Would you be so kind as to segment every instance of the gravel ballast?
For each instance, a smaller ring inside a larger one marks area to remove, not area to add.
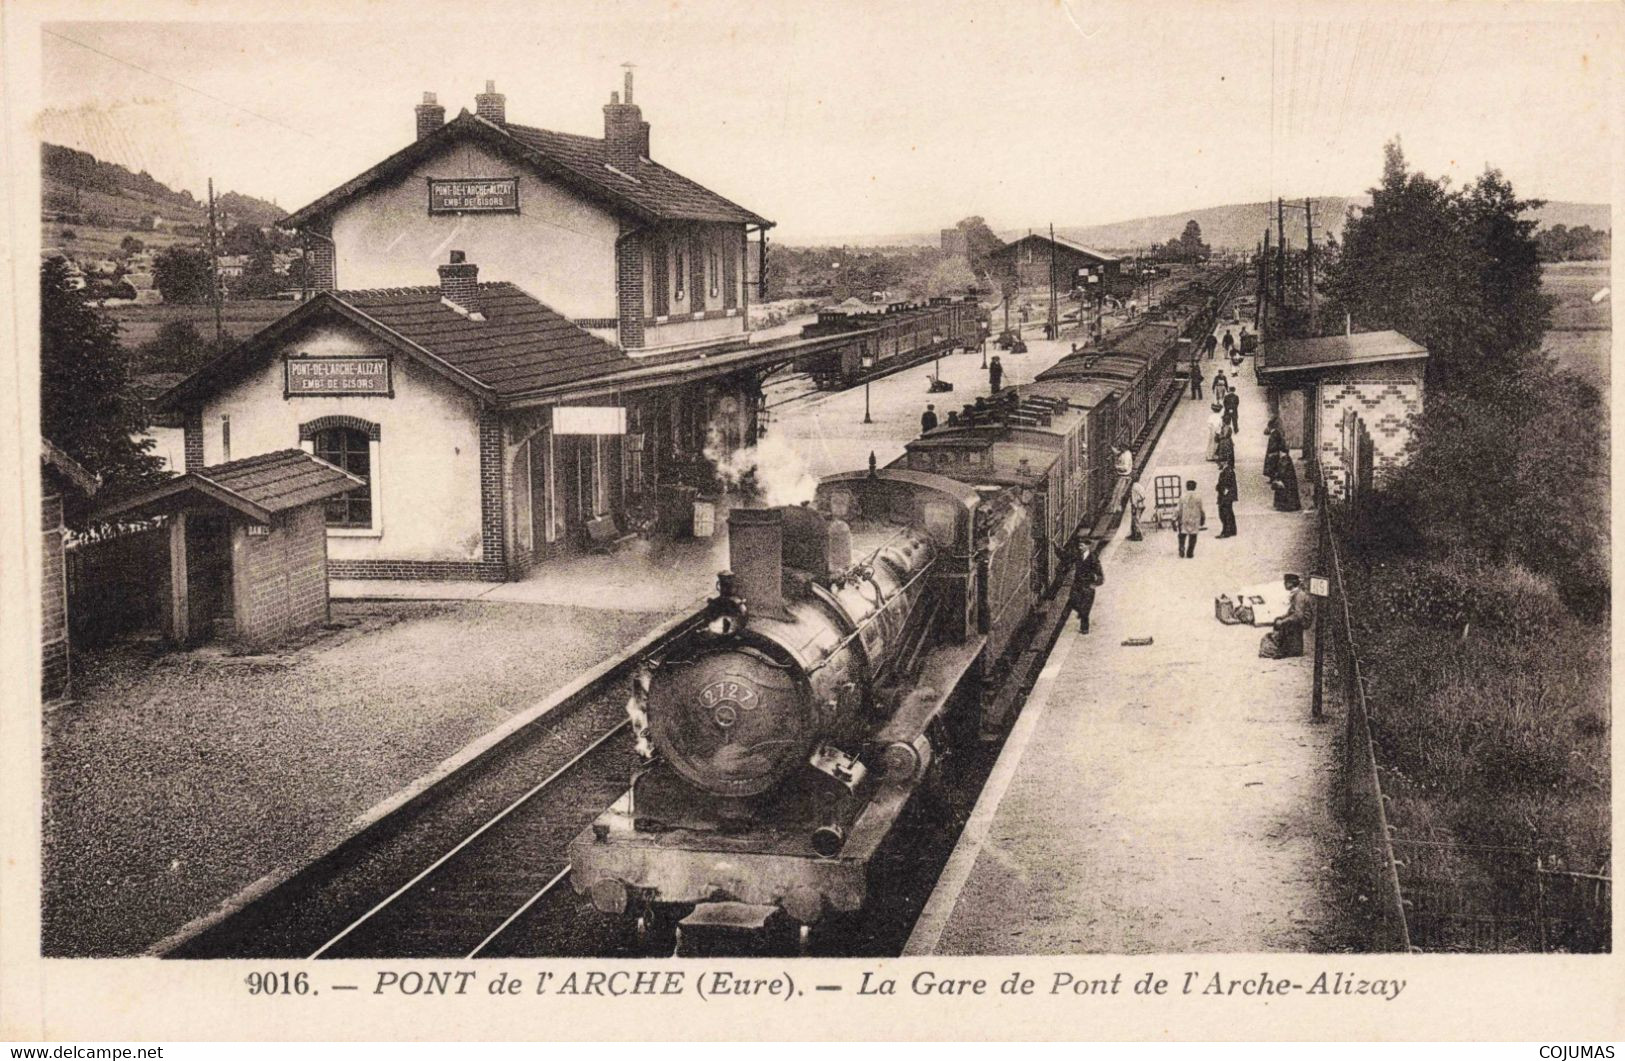
[[[647,632],[667,616],[599,609],[478,602],[334,602],[333,624],[278,654],[233,657],[216,648],[154,655],[131,647],[81,656],[73,699],[46,714],[42,948],[50,956],[132,955],[327,837],[338,837],[350,819],[424,773],[462,746]]]

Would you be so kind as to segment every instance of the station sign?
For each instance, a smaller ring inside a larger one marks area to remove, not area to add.
[[[500,178],[428,179],[429,199],[429,214],[470,213],[519,213],[517,178]]]
[[[622,407],[584,406],[555,406],[552,415],[552,430],[555,435],[623,435],[627,433],[626,409]]]
[[[376,396],[391,397],[393,393],[389,358],[384,357],[297,357],[286,360],[285,397],[326,396]]]
[[[1309,584],[1309,591],[1312,596],[1323,598],[1330,596],[1329,579],[1324,576],[1311,575],[1308,580]]]

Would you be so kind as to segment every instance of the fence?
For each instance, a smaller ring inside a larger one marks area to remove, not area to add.
[[[1343,703],[1346,723],[1343,771],[1345,817],[1357,845],[1356,870],[1362,892],[1376,900],[1371,945],[1377,951],[1518,952],[1608,952],[1611,948],[1611,879],[1603,866],[1595,872],[1576,871],[1552,863],[1535,848],[1473,844],[1396,834],[1390,819],[1372,732],[1374,719],[1354,638],[1338,538],[1340,522],[1356,515],[1349,504],[1333,506],[1323,495],[1319,507],[1319,559],[1332,585],[1317,632],[1325,641],[1325,695]],[[1364,499],[1364,490],[1351,492],[1355,504]]]
[[[161,525],[116,530],[101,536],[70,542],[65,551],[65,558],[71,643],[77,648],[103,644],[119,636],[162,627],[162,607],[168,595],[168,527]]]
[[[1346,724],[1343,771],[1345,817],[1357,844],[1356,870],[1362,891],[1374,899],[1376,911],[1371,944],[1378,951],[1410,951],[1411,940],[1382,789],[1370,733],[1369,710],[1359,658],[1354,645],[1342,567],[1331,518],[1331,507],[1323,497],[1319,507],[1319,568],[1328,573],[1332,594],[1323,604],[1323,616],[1318,626],[1318,636],[1325,639],[1325,664],[1327,689],[1343,705]]]

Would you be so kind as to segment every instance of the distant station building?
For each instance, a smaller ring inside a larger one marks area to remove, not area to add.
[[[449,121],[431,93],[414,110],[416,137],[409,145],[295,213],[283,223],[303,233],[313,291],[300,307],[172,389],[157,404],[183,418],[187,469],[297,445],[365,481],[325,508],[332,577],[502,580],[521,577],[535,564],[610,539],[672,507],[713,475],[713,459],[756,441],[762,376],[784,358],[749,343],[750,290],[771,222],[652,160],[649,126],[634,103],[629,73],[624,98],[612,93],[600,139],[509,123],[505,98],[488,82],[475,108]]]
[[[1305,339],[1265,341],[1255,360],[1255,372],[1265,390],[1270,414],[1279,418],[1288,445],[1318,459],[1329,496],[1346,497],[1353,481],[1380,481],[1389,471],[1408,462],[1424,400],[1424,376],[1428,350],[1398,332],[1392,330]]]
[[[362,480],[299,449],[287,449],[214,466],[196,468],[138,493],[105,503],[92,514],[95,520],[163,518],[168,525],[167,630],[174,643],[186,645],[206,640],[222,640],[260,647],[328,619],[327,526],[334,507],[344,508],[356,490],[366,490]]]
[[[71,496],[89,500],[99,488],[96,477],[48,440],[42,439],[41,454],[42,491],[42,697],[46,702],[67,694],[71,675],[71,662],[64,509],[65,500]]]
[[[1082,285],[1086,276],[1099,275],[1110,292],[1121,282],[1122,263],[1120,258],[1096,251],[1061,237],[1051,238],[1045,235],[1029,234],[994,251],[990,258],[1009,275],[1013,275],[1022,289],[1047,291],[1053,278],[1058,289],[1064,293]]]

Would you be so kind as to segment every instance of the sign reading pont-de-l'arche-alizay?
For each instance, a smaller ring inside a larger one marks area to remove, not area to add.
[[[429,178],[429,214],[476,212],[519,212],[517,178],[433,179]]]
[[[286,361],[286,397],[309,396],[371,395],[388,396],[392,394],[389,359],[380,357],[344,357],[340,358],[291,358]]]

